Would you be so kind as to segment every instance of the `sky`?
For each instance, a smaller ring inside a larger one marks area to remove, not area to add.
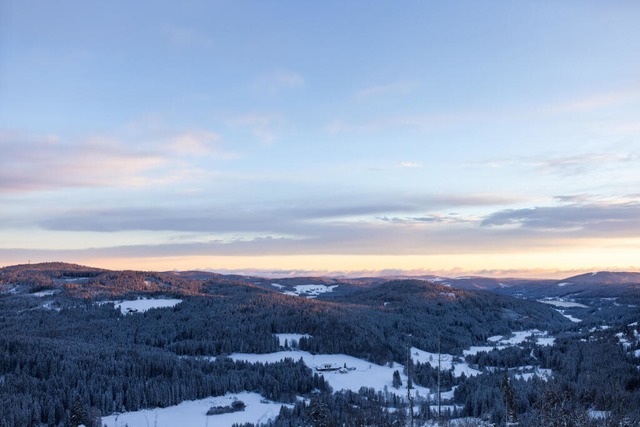
[[[320,1],[178,1],[4,0],[0,2],[0,266],[58,260],[115,269],[159,270],[190,269],[287,275],[320,274],[345,275],[418,274],[557,277],[597,270],[640,271],[640,1]]]

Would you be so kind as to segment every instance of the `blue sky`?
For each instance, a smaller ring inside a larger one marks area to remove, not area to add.
[[[509,275],[554,275],[598,269],[640,270],[640,31],[640,4],[632,1],[342,2],[199,2],[3,1],[0,9],[0,264],[60,260],[116,268],[208,268],[221,270],[372,274],[384,272]]]

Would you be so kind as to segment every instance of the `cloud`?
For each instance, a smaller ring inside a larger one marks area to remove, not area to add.
[[[138,133],[120,138],[115,138],[108,135],[89,135],[77,138],[65,138],[55,135],[32,135],[21,132],[0,131],[0,149],[3,154],[0,158],[0,193],[55,190],[65,188],[98,187],[133,187],[155,185],[165,185],[183,179],[195,176],[199,170],[189,159],[207,156],[219,158],[230,158],[234,155],[221,149],[218,135],[210,131],[194,130],[180,132],[170,131]]]
[[[278,132],[276,130],[283,121],[283,117],[278,114],[261,114],[252,112],[247,114],[235,117],[230,122],[232,126],[235,126],[249,129],[256,139],[257,139],[262,143],[268,145],[273,143],[278,137]]]
[[[389,217],[385,216],[376,218],[381,221],[398,224],[443,224],[466,223],[471,223],[479,221],[476,217],[464,217],[454,214],[430,214],[425,216],[415,217]]]
[[[128,230],[169,231],[164,235],[182,238],[167,237],[164,242],[152,244],[135,244],[135,240],[110,247],[61,251],[66,256],[81,256],[86,259],[178,257],[184,259],[194,256],[316,256],[403,255],[438,256],[479,254],[542,253],[578,247],[586,239],[601,239],[603,246],[613,238],[640,239],[640,202],[617,203],[607,202],[535,207],[520,209],[501,209],[483,217],[435,212],[411,199],[388,204],[388,209],[405,208],[408,214],[398,215],[375,214],[382,211],[384,206],[373,203],[346,204],[322,207],[320,201],[311,207],[286,205],[261,210],[254,206],[203,206],[196,210],[176,208],[70,210],[49,215],[37,223],[41,229],[56,231],[83,231],[122,232],[120,236],[127,236]],[[445,201],[432,200],[433,207]],[[448,208],[457,200],[449,200]],[[413,215],[409,212],[426,212]],[[184,238],[185,233],[193,234]]]
[[[570,175],[583,174],[597,168],[616,163],[622,163],[632,161],[633,157],[630,155],[624,155],[609,153],[588,153],[586,154],[562,157],[551,158],[532,163],[540,170],[547,171],[555,174],[564,175]]]
[[[145,183],[144,172],[165,165],[167,161],[156,153],[143,150],[135,150],[109,138],[98,136],[90,136],[79,142],[68,142],[57,136],[52,135],[34,136],[16,132],[1,132],[0,137],[0,149],[3,154],[0,158],[0,192],[47,190],[66,187],[88,187],[114,185],[139,185]]]
[[[537,156],[508,159],[493,159],[481,162],[467,164],[467,166],[474,167],[505,168],[503,167],[528,167],[542,173],[549,173],[562,176],[567,176],[584,174],[607,167],[618,166],[625,163],[635,162],[639,158],[633,153],[624,154],[605,152],[596,152],[592,153],[586,153],[567,156],[551,156],[547,157]]]
[[[363,89],[356,94],[356,98],[362,100],[368,100],[372,98],[394,95],[401,95],[409,93],[416,87],[415,83],[405,82],[396,82],[387,84],[372,86]]]
[[[600,110],[618,106],[637,101],[640,99],[640,88],[633,86],[622,89],[599,93],[583,97],[579,99],[551,106],[546,109],[549,113],[555,114],[558,113],[582,113]]]
[[[223,151],[219,149],[219,144],[221,139],[219,135],[211,131],[197,130],[179,133],[174,136],[169,138],[170,140],[169,144],[172,150],[179,155],[193,155],[200,156],[216,154],[223,155]]]
[[[562,195],[554,196],[555,200],[561,203],[584,203],[593,200],[593,196],[586,194],[578,194],[576,195]]]
[[[560,206],[549,206],[520,209],[509,209],[496,212],[486,217],[481,223],[481,227],[514,227],[525,230],[566,232],[583,237],[640,237],[640,201],[621,203],[612,202],[590,203],[576,203]]]
[[[430,132],[444,128],[452,127],[485,119],[490,116],[485,112],[462,112],[460,113],[441,113],[435,114],[427,113],[423,114],[395,115],[382,116],[367,120],[357,122],[338,119],[331,121],[326,127],[327,131],[334,134],[345,133],[371,133],[394,129],[411,129],[423,132]]]
[[[429,214],[424,212],[461,207],[506,205],[520,200],[500,195],[481,194],[450,196],[431,195],[383,200],[362,198],[358,200],[316,200],[313,204],[302,202],[271,202],[268,206],[244,204],[240,206],[226,203],[202,205],[197,210],[176,208],[137,208],[81,209],[67,210],[40,220],[38,226],[48,230],[67,231],[96,231],[105,232],[143,230],[154,231],[172,231],[212,233],[219,232],[275,233],[289,235],[312,236],[327,230],[338,228],[343,229],[355,224],[353,218],[371,223],[373,227],[387,216],[381,221],[400,223],[399,216],[392,213],[404,213],[407,224],[412,217],[414,222],[435,222],[440,215],[440,222],[454,222],[455,214]]]

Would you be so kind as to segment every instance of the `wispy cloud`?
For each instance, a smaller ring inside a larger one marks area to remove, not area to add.
[[[395,82],[391,83],[367,87],[361,90],[356,94],[356,98],[362,100],[369,100],[373,98],[395,95],[403,95],[412,92],[415,88],[417,84],[410,82]]]
[[[230,158],[234,155],[220,148],[220,137],[213,132],[201,130],[178,132],[170,131],[145,135],[141,142],[132,137],[117,138],[106,135],[88,135],[83,137],[65,138],[55,135],[31,135],[20,132],[0,131],[0,149],[4,155],[0,159],[0,193],[87,187],[132,187],[152,185],[163,185],[196,175],[197,167],[190,160],[210,156],[217,158]],[[146,137],[154,142],[144,141]]]
[[[616,202],[584,203],[576,203],[558,206],[548,206],[519,209],[509,209],[496,212],[486,217],[480,224],[484,227],[512,227],[540,231],[550,231],[567,232],[586,237],[640,237],[640,201],[620,203]]]
[[[358,217],[374,223],[380,223],[379,218],[387,216],[386,222],[394,222],[392,213],[404,213],[406,218],[412,217],[414,221],[428,222],[430,217],[435,222],[440,214],[428,214],[429,211],[453,209],[462,207],[506,205],[520,200],[499,195],[469,195],[447,196],[430,195],[382,200],[375,199],[345,200],[324,200],[313,203],[272,202],[269,206],[245,204],[236,206],[227,203],[203,205],[198,209],[162,208],[144,209],[130,208],[94,209],[68,210],[41,220],[38,226],[52,230],[77,231],[125,231],[130,230],[212,232],[257,232],[278,233],[290,235],[312,235],[330,222],[346,228],[349,224],[348,218]],[[454,214],[441,215],[441,222],[445,222],[445,218],[456,218]],[[410,215],[418,212],[422,215]]]
[[[391,217],[385,216],[376,218],[381,221],[389,223],[400,224],[448,224],[471,223],[479,222],[477,217],[469,217],[453,214],[443,214],[435,213],[427,215],[414,217]]]
[[[3,132],[0,136],[0,148],[3,154],[0,158],[0,192],[44,190],[66,187],[136,185],[142,183],[144,172],[164,165],[167,161],[155,153],[143,150],[134,150],[109,138],[94,136],[88,137],[80,142],[63,141],[60,137],[51,135],[43,136],[33,136],[15,132]]]
[[[593,94],[575,100],[546,107],[545,111],[552,114],[563,113],[581,113],[594,111],[608,108],[615,107],[640,100],[640,87],[633,86],[612,91]]]
[[[235,117],[230,121],[232,126],[241,127],[249,129],[256,139],[262,143],[268,145],[276,141],[278,137],[278,127],[283,123],[283,117],[278,114],[263,114],[253,112]]]
[[[334,134],[347,133],[373,133],[393,129],[413,129],[422,132],[428,132],[480,120],[488,115],[486,112],[462,112],[458,113],[453,113],[431,114],[433,113],[382,116],[366,120],[356,121],[341,119],[336,119],[330,122],[326,127],[327,131]]]
[[[584,174],[596,170],[639,160],[637,156],[633,153],[619,154],[621,153],[599,152],[587,153],[566,156],[537,156],[506,159],[492,159],[481,162],[466,164],[470,167],[486,167],[493,168],[516,167],[527,167],[542,173],[549,173],[564,176]]]

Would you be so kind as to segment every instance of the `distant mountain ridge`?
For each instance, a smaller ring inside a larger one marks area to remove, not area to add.
[[[578,284],[601,284],[605,285],[616,284],[640,284],[640,272],[620,272],[600,271],[598,272],[588,273],[570,277],[566,279],[562,280],[562,282],[566,282]]]
[[[577,275],[562,279],[518,279],[471,276],[452,278],[431,275],[348,278],[318,277],[289,277],[276,279],[233,274],[229,275],[199,270],[159,272],[151,272],[124,270],[116,271],[60,262],[14,265],[0,268],[0,292],[15,291],[35,292],[47,289],[63,289],[69,296],[88,298],[114,298],[136,293],[144,294],[159,293],[176,296],[185,295],[206,295],[210,286],[217,283],[225,283],[248,287],[256,287],[272,292],[329,300],[343,297],[387,283],[389,287],[394,282],[420,281],[432,283],[445,288],[473,291],[487,291],[498,294],[531,298],[558,297],[570,296],[577,297],[611,297],[640,295],[640,272],[618,272],[602,271]]]

